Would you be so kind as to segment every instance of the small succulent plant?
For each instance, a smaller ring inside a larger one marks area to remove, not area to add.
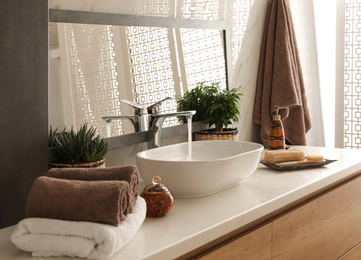
[[[64,129],[60,131],[56,128],[54,131],[50,125],[49,136],[49,147],[52,147],[58,155],[61,161],[66,162],[94,162],[103,159],[109,148],[109,144],[101,136],[96,134],[96,130],[94,126],[89,127],[86,123],[80,127],[79,131],[75,131],[72,126],[70,130]]]

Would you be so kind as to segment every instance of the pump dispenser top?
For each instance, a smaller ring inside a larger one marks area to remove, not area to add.
[[[280,121],[281,119],[281,115],[280,117],[279,112],[280,108],[277,106],[274,107],[273,117],[273,121]]]
[[[273,115],[273,119],[271,125],[271,131],[270,129],[268,148],[270,150],[285,149],[286,145],[285,144],[285,138],[283,125],[281,120],[281,116],[279,114],[279,110],[284,109],[283,107],[275,106],[274,109]]]

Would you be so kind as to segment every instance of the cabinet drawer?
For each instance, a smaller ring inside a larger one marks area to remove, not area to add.
[[[256,259],[260,259],[264,260],[271,259],[271,244],[272,224],[270,223],[251,232],[235,239],[231,242],[225,244],[205,255],[196,259],[207,260],[232,259],[252,260]]]
[[[273,221],[273,228],[272,253],[273,259],[336,259],[346,253],[361,241],[361,178],[358,178],[329,192],[277,219]]]
[[[348,252],[342,257],[341,256],[340,260],[357,260],[361,259],[361,244],[359,244],[356,246]]]

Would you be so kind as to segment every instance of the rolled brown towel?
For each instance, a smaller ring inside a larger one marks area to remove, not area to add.
[[[27,200],[26,213],[28,217],[33,217],[57,219],[73,221],[82,221],[103,223],[117,226],[121,221],[126,219],[126,208],[128,208],[129,196],[129,183],[125,181],[93,181],[93,182],[73,180],[58,179],[45,176],[37,178],[34,182],[32,187],[29,192]]]
[[[105,180],[120,180],[129,182],[130,190],[131,200],[129,212],[132,213],[135,204],[138,197],[139,181],[138,171],[136,166],[131,165],[129,166],[112,167],[100,168],[53,168],[49,170],[46,174],[46,176],[57,178],[73,180],[84,180],[88,181]]]

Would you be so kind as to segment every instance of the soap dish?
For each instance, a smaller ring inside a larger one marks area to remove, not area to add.
[[[282,171],[294,170],[305,169],[321,167],[323,166],[334,162],[338,160],[331,160],[325,159],[325,161],[323,162],[318,163],[314,163],[299,165],[288,165],[290,166],[282,165],[277,165],[265,163],[262,159],[260,162],[261,163],[266,166],[272,169]]]

